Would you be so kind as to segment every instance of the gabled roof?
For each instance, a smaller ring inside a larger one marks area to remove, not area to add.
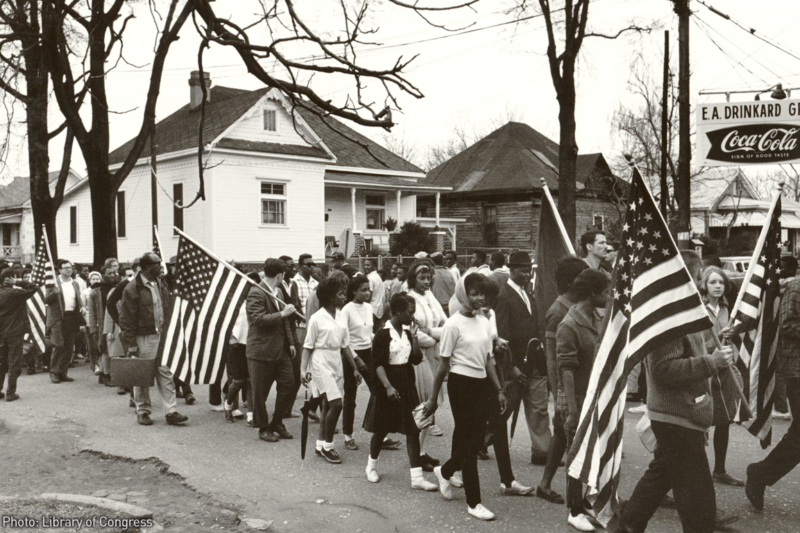
[[[427,180],[429,185],[453,187],[453,193],[503,192],[508,191],[528,191],[542,188],[540,178],[544,177],[550,190],[558,190],[559,145],[526,124],[509,122],[447,161],[429,171]],[[602,153],[578,155],[577,168],[578,181],[584,183],[593,169],[599,165],[611,175]]]
[[[388,171],[423,173],[421,169],[387,150],[378,144],[331,117],[324,120],[313,113],[297,109],[295,110],[338,159],[335,163],[331,160],[331,165]],[[216,139],[254,106],[269,92],[268,87],[252,91],[220,86],[211,87],[210,102],[206,105],[203,132],[204,143],[209,143]],[[162,155],[197,148],[200,119],[199,108],[191,110],[187,104],[157,123],[157,154]],[[329,159],[328,155],[322,147],[223,139],[217,146],[238,150],[319,157]],[[122,163],[132,148],[135,139],[131,139],[109,154],[109,166]],[[150,156],[150,146],[148,142],[140,157],[145,158]],[[368,152],[359,142],[369,147]],[[375,159],[379,158],[385,165]]]
[[[30,189],[30,177],[17,176],[10,182],[6,185],[0,188],[0,209],[22,208],[24,203],[30,200],[31,196]],[[54,171],[49,173],[49,181],[51,184],[59,177],[59,171]],[[71,168],[69,172],[80,179]]]

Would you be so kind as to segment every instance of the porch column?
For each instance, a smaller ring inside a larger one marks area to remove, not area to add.
[[[350,189],[351,193],[351,215],[352,219],[351,223],[352,231],[353,233],[357,233],[356,218],[356,188],[354,187]]]
[[[435,197],[435,224],[437,228],[440,227],[440,192],[436,192]]]
[[[396,218],[398,226],[398,228],[401,224],[401,191],[397,189],[396,194]]]

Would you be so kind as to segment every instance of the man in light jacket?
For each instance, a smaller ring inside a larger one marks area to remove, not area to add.
[[[56,263],[59,274],[58,282],[48,288],[45,300],[47,307],[47,326],[53,346],[50,367],[50,378],[53,383],[70,382],[75,381],[67,374],[75,343],[75,337],[80,328],[81,305],[80,289],[78,283],[72,279],[73,264],[67,260],[61,259]]]

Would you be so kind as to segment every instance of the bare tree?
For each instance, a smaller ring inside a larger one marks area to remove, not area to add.
[[[110,112],[106,87],[106,74],[122,59],[123,35],[129,23],[135,16],[134,9],[123,0],[90,0],[85,3],[62,0],[45,0],[43,4],[45,64],[51,75],[54,92],[58,105],[77,141],[86,164],[91,198],[95,264],[101,264],[105,258],[117,256],[115,200],[119,187],[133,168],[154,128],[156,107],[164,65],[170,46],[178,37],[178,33],[193,11],[192,1],[171,0],[165,17],[161,18],[155,0],[151,0],[146,4],[152,11],[154,21],[161,22],[152,64],[150,81],[141,124],[133,146],[122,166],[112,173],[109,169]],[[87,124],[81,114],[87,92],[92,95],[88,103],[91,109],[91,121]],[[80,51],[82,56],[75,60],[75,51]]]
[[[381,144],[388,150],[398,156],[420,167],[419,156],[419,152],[416,144],[411,141],[410,142],[404,134],[400,136],[393,134],[387,134],[385,133],[381,135],[380,140]]]
[[[63,124],[50,132],[48,121],[48,73],[45,63],[46,55],[43,36],[50,22],[42,16],[42,2],[35,0],[0,0],[0,87],[3,91],[9,129],[13,121],[14,111],[17,104],[24,106],[25,116],[32,213],[34,220],[36,243],[41,239],[43,224],[46,228],[52,252],[56,258],[58,252],[55,225],[57,211],[62,202],[70,165],[73,142],[72,130]],[[50,193],[49,164],[49,142],[66,129],[62,162],[54,193]],[[85,96],[85,92],[77,95],[80,100]],[[10,136],[6,135],[6,143],[10,142]]]
[[[576,140],[576,126],[575,113],[577,96],[575,79],[578,56],[586,37],[598,37],[613,40],[628,32],[649,32],[652,28],[630,25],[610,34],[587,30],[587,26],[590,0],[566,0],[557,6],[549,0],[538,0],[538,8],[545,21],[548,44],[546,51],[549,63],[551,76],[559,106],[559,123],[560,127],[559,148],[559,174],[558,209],[567,231],[573,240],[576,235],[576,211],[575,198],[578,148]],[[519,0],[515,8],[520,20],[530,18],[526,16],[532,8],[528,0]]]

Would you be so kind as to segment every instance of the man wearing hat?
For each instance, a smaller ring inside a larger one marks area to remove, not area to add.
[[[329,273],[329,277],[333,275],[333,274],[341,269],[345,261],[345,255],[341,252],[334,252],[331,256],[332,263],[331,267],[331,271]]]
[[[531,339],[541,339],[538,328],[538,315],[534,299],[529,290],[532,266],[531,257],[525,252],[513,252],[509,258],[508,265],[510,272],[508,281],[501,288],[495,306],[498,334],[502,338],[508,340],[510,354],[505,354],[498,359],[502,373],[509,404],[506,417],[519,408],[520,402],[524,405],[526,418],[531,441],[531,463],[539,465],[545,465],[551,436],[548,410],[547,365],[543,351],[531,353],[535,360],[525,361],[528,344]]]

